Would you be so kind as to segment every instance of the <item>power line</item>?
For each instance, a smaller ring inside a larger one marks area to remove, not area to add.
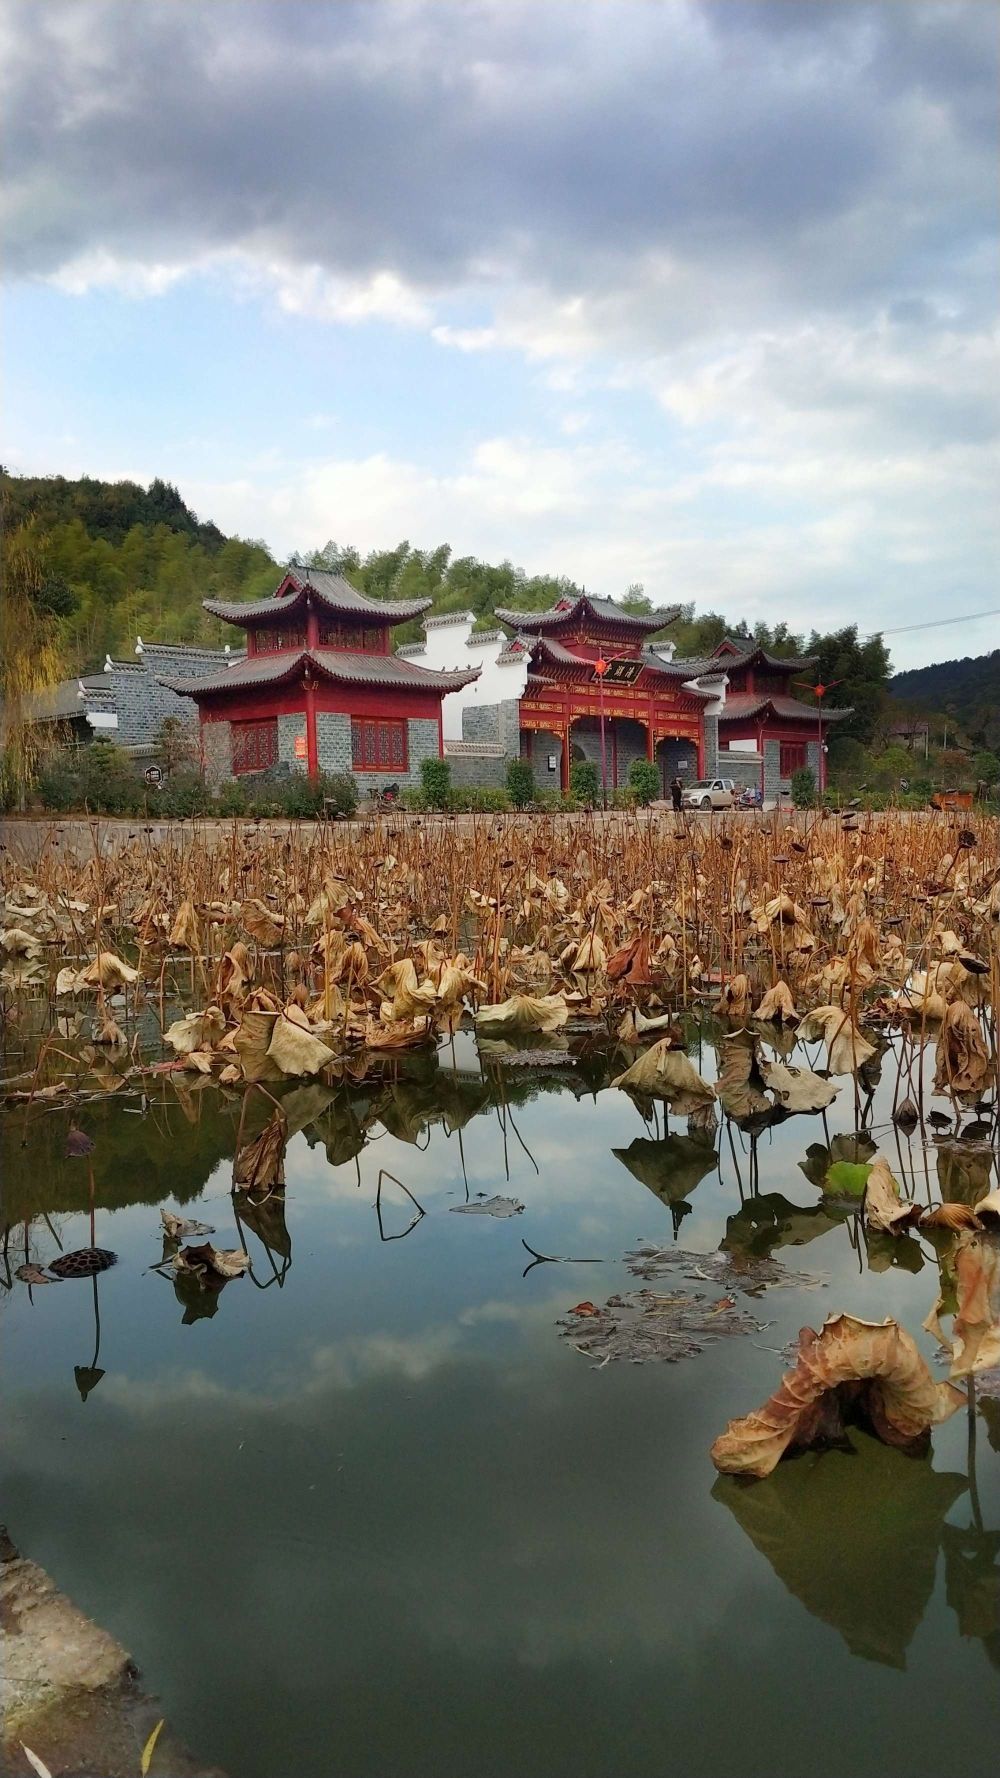
[[[984,618],[1000,614],[1000,607],[994,609],[958,617],[930,621],[867,633],[864,639],[871,639],[877,635],[893,635],[913,632],[935,627],[942,627],[962,623],[974,622]]]

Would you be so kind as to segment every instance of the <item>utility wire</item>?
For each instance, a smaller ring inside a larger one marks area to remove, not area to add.
[[[1000,615],[1000,607],[994,609],[958,617],[930,621],[867,633],[864,639],[871,639],[877,635],[895,635],[961,623],[971,623],[991,616]]]

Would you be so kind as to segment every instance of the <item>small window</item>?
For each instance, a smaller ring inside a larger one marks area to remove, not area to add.
[[[407,741],[407,726],[406,721],[363,718],[354,718],[352,722],[352,763],[355,770],[386,771],[406,771],[408,764]]]

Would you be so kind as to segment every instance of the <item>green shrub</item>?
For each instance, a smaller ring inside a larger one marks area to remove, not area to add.
[[[516,808],[523,808],[534,800],[536,792],[533,770],[529,760],[517,757],[509,759],[506,775],[507,790],[511,804]]]
[[[617,788],[609,794],[609,807],[618,810],[634,810],[638,805],[637,794],[633,786],[629,785]]]
[[[646,758],[640,757],[632,760],[629,770],[629,785],[638,804],[646,807],[661,794],[660,774],[654,762]]]
[[[425,812],[429,806],[423,792],[414,788],[404,788],[400,794],[400,803],[402,808],[410,812],[420,813]]]
[[[359,798],[357,783],[349,773],[322,775],[320,780],[324,805],[329,804],[330,813],[346,817],[353,817],[357,810]]]
[[[222,816],[240,816],[246,814],[249,808],[249,801],[246,788],[238,779],[226,780],[220,787],[215,803],[215,812]]]
[[[452,792],[452,807],[464,808],[471,812],[493,813],[509,812],[514,805],[511,797],[506,790],[494,787],[474,787],[462,792]]]
[[[450,765],[445,759],[432,757],[421,761],[421,775],[422,789],[429,808],[443,810],[449,808],[450,798]]]
[[[595,807],[601,797],[601,783],[597,765],[592,761],[584,759],[577,761],[571,766],[570,777],[571,792],[576,802],[586,807]]]
[[[546,812],[557,813],[576,811],[580,806],[576,797],[569,793],[565,794],[558,790],[550,789],[541,789],[536,796],[536,807]]]
[[[202,815],[208,812],[212,805],[211,793],[203,775],[193,767],[176,769],[163,784],[157,794],[155,811],[164,817],[178,819]]]
[[[75,750],[57,749],[49,756],[39,777],[38,791],[44,806],[57,812],[76,810],[118,815],[141,813],[146,804],[146,787],[122,749],[107,741],[97,741]]]
[[[83,806],[80,773],[76,763],[76,756],[61,749],[52,752],[48,757],[39,775],[37,789],[44,808],[59,813],[64,813]]]
[[[792,798],[796,808],[809,808],[815,806],[816,796],[816,781],[812,769],[808,767],[802,767],[794,772],[791,779],[791,786]]]

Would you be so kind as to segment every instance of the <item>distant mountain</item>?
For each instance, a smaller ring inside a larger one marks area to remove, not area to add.
[[[972,740],[994,748],[1000,740],[1000,653],[999,649],[983,655],[952,660],[896,674],[889,682],[889,694],[896,702],[929,715],[944,714],[953,716]]]

